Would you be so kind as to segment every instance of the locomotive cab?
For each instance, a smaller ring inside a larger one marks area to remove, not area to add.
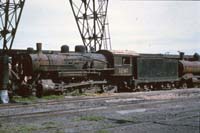
[[[133,70],[134,72],[133,67],[134,69],[133,64],[133,57],[136,57],[140,55],[133,51],[122,51],[112,50],[110,51],[102,50],[98,53],[102,53],[107,59],[110,65],[110,67],[114,69],[112,77],[113,76],[123,76],[127,77],[127,76],[129,77],[133,75]]]
[[[133,74],[135,70],[134,70],[135,68],[133,64],[133,58],[137,57],[140,55],[132,51],[119,51],[113,50],[109,51],[105,50],[102,50],[98,52],[102,54],[105,56],[109,63],[109,68],[113,70],[112,73],[111,75],[110,73],[110,80],[108,80],[112,83],[110,84],[117,85],[117,92],[124,92],[131,91],[130,85],[131,87],[134,81]]]
[[[132,55],[127,54],[119,52],[115,52],[117,51],[113,52],[114,56],[114,68],[115,68],[114,72],[114,76],[132,76],[133,69],[132,64],[133,64],[132,59]]]

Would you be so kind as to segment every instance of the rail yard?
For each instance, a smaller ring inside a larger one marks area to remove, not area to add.
[[[200,57],[199,53],[195,53],[188,55],[181,51],[177,55],[167,54],[160,54],[140,53],[130,50],[112,50],[108,19],[107,18],[108,4],[109,0],[69,0],[68,3],[71,7],[82,41],[82,45],[76,45],[74,50],[70,51],[70,45],[61,45],[59,50],[43,50],[41,42],[36,43],[36,49],[27,46],[27,49],[12,49],[15,37],[25,4],[25,0],[1,0],[0,5],[0,42],[3,47],[0,50],[0,104],[0,133],[87,133],[141,133],[145,132],[156,133],[167,133],[171,132],[184,133],[200,133]]]
[[[77,90],[82,93],[93,88],[95,93],[118,92],[133,92],[171,89],[178,88],[198,88],[200,85],[200,56],[197,52],[192,55],[185,55],[185,53],[179,51],[179,55],[151,54],[140,53],[130,50],[112,50],[110,40],[109,26],[107,18],[108,0],[96,1],[83,1],[69,0],[70,5],[82,40],[82,45],[76,45],[73,51],[70,51],[70,46],[64,45],[60,46],[60,51],[48,50],[42,50],[42,43],[36,43],[36,49],[29,47],[25,50],[21,49],[11,50],[23,10],[25,0],[9,1],[1,1],[1,29],[1,40],[3,48],[0,51],[0,99],[1,103],[9,103],[9,98],[13,96],[21,96],[25,97],[34,96],[40,97],[53,94],[63,94],[70,93]]]

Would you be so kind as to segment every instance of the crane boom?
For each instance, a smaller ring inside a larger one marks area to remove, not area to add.
[[[3,47],[3,52],[7,52],[7,51],[11,50],[16,33],[21,16],[25,1],[26,0],[1,0],[0,3],[0,37],[0,41]]]
[[[83,42],[88,51],[95,51],[103,49],[111,49],[111,45],[109,29],[108,21],[107,17],[108,1],[109,0],[69,0],[79,31]]]

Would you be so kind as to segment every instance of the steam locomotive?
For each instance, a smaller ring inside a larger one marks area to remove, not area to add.
[[[21,95],[29,95],[35,92],[37,96],[41,96],[48,92],[56,92],[61,93],[70,91],[78,88],[81,92],[83,88],[88,88],[92,86],[97,86],[101,89],[97,91],[105,92],[111,90],[118,92],[145,91],[158,89],[195,87],[200,84],[200,59],[198,54],[191,58],[185,60],[183,54],[179,57],[169,57],[162,55],[149,55],[141,54],[131,51],[115,51],[103,50],[93,53],[86,52],[86,48],[80,45],[75,47],[75,52],[69,52],[69,47],[65,45],[61,47],[61,51],[54,52],[42,51],[42,44],[38,42],[36,51],[30,48],[26,52],[22,52],[13,56],[12,57],[12,62],[10,66],[10,77],[11,81],[10,84],[12,91]]]

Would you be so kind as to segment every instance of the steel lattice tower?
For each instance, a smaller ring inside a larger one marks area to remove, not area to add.
[[[21,16],[25,1],[26,0],[0,0],[0,34],[0,40],[3,47],[3,51],[5,52],[6,51],[11,50],[16,33],[17,29]]]
[[[8,92],[9,74],[9,53],[12,47],[13,43],[16,33],[17,29],[21,16],[25,1],[26,0],[0,0],[0,42],[2,46],[2,53],[0,53],[0,103],[8,103],[9,101]]]
[[[80,33],[83,43],[86,47],[88,51],[95,51],[103,49],[111,49],[111,45],[109,29],[108,21],[107,17],[108,1],[109,0],[69,0],[71,5],[74,16]]]

